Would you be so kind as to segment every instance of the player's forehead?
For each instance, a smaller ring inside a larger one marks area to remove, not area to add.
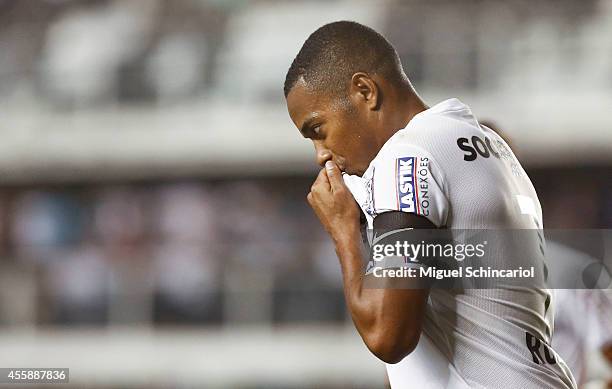
[[[320,91],[316,91],[309,87],[301,77],[291,89],[287,97],[287,107],[291,118],[297,128],[301,128],[304,122],[314,117],[324,116],[329,106],[329,99]]]

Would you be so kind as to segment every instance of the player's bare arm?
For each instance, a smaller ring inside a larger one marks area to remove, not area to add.
[[[376,289],[363,287],[364,274],[361,241],[358,206],[342,178],[340,171],[333,161],[327,161],[324,167],[319,173],[307,197],[309,202],[322,224],[333,240],[342,270],[345,298],[353,320],[357,329],[368,348],[380,359],[388,363],[395,363],[401,360],[415,348],[420,336],[428,293],[427,289],[396,289],[390,288]]]

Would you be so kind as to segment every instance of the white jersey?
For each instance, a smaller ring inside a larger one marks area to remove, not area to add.
[[[405,128],[398,131],[385,143],[362,177],[344,175],[344,180],[365,214],[370,229],[377,214],[392,211],[401,211],[424,216],[436,226],[454,229],[542,229],[542,212],[536,193],[526,173],[506,143],[493,131],[480,125],[468,107],[456,99],[449,99],[416,115]],[[552,332],[552,296],[547,289],[516,288],[510,289],[466,289],[462,291],[431,289],[422,335],[417,348],[399,363],[386,365],[392,388],[574,388],[576,384],[567,366],[550,347]],[[506,252],[517,250],[526,255],[540,248],[536,247],[503,247]]]

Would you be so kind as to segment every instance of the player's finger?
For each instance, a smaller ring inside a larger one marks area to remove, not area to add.
[[[325,169],[321,169],[318,175],[313,184],[313,187],[316,187],[321,189],[322,190],[330,191],[331,189],[327,174],[326,173],[326,169],[324,168]]]
[[[307,200],[310,205],[312,205],[314,202],[313,193],[311,192],[309,192],[307,196]]]
[[[325,168],[327,177],[329,181],[332,191],[337,191],[341,189],[345,186],[340,170],[336,164],[333,161],[329,160],[325,164]]]

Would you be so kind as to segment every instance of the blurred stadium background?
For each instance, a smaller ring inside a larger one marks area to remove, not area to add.
[[[0,0],[0,367],[70,367],[72,387],[101,388],[315,388],[385,388],[385,368],[361,345],[344,306],[339,269],[331,246],[304,199],[317,170],[311,145],[292,126],[283,103],[282,86],[287,68],[308,35],[323,23],[348,18],[379,29],[397,48],[409,77],[429,105],[456,96],[510,137],[539,192],[547,228],[612,228],[612,0],[558,1],[366,1],[126,0]]]

